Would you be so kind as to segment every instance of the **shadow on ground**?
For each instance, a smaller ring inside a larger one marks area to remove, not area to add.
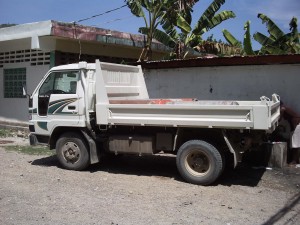
[[[54,167],[52,166],[59,167],[59,163],[57,159],[56,155],[52,155],[52,156],[45,157],[43,158],[37,159],[31,162],[31,165],[37,166],[50,167]]]
[[[102,162],[98,164],[92,165],[87,169],[92,173],[94,173],[99,171],[103,171],[116,174],[124,174],[142,176],[155,176],[168,179],[174,179],[179,181],[183,181],[179,174],[177,170],[176,163],[176,157],[174,156],[157,155],[140,157],[138,156],[128,156],[125,155],[121,156],[107,156],[103,157]],[[250,167],[251,166],[243,165],[235,169],[225,169],[224,173],[218,180],[214,185],[224,185],[228,186],[235,185],[249,186],[253,187],[257,185],[266,171],[262,169],[255,170]],[[42,166],[51,167],[53,166],[60,167],[55,155],[35,160],[30,164],[37,166]]]
[[[281,220],[285,215],[294,209],[296,205],[300,203],[300,192],[296,194],[290,199],[289,200],[283,208],[282,208],[276,213],[272,216],[265,222],[261,225],[268,225],[275,224]],[[287,224],[297,224],[297,221],[299,221],[300,215],[295,211],[292,216],[288,219],[289,223],[284,223]]]

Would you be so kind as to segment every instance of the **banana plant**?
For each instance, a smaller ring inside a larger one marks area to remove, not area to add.
[[[182,16],[176,12],[183,11],[187,11],[199,0],[137,0],[124,0],[134,16],[143,18],[145,23],[145,27],[139,28],[139,32],[147,36],[146,43],[141,55],[140,54],[139,60],[149,60],[152,56],[152,52],[151,47],[153,38],[158,38],[161,34],[160,30],[158,30],[158,26],[169,16],[175,14],[176,21],[175,25],[183,31],[188,33],[190,30],[190,26]]]
[[[247,21],[244,26],[244,31],[245,29],[243,44],[234,37],[229,31],[225,29],[221,32],[223,32],[223,35],[227,42],[233,47],[235,47],[239,50],[241,49],[242,51],[237,51],[238,54],[239,52],[243,55],[253,55],[257,54],[253,51],[251,38],[250,27],[250,21]]]
[[[217,12],[225,2],[225,0],[214,0],[208,7],[200,17],[192,30],[191,26],[192,20],[190,12],[192,12],[191,8],[186,11],[179,11],[181,21],[178,20],[175,15],[169,14],[168,17],[164,17],[161,23],[164,32],[156,30],[155,33],[155,38],[159,41],[173,49],[171,56],[178,58],[184,58],[190,53],[194,55],[199,53],[199,49],[197,46],[203,42],[202,35],[206,32],[214,28],[227,19],[234,18],[235,14],[231,11],[223,11],[217,15]],[[179,29],[182,31],[179,33],[177,28],[180,21],[184,24],[190,26],[185,29]]]
[[[263,24],[266,24],[269,35],[269,37],[259,32],[256,32],[253,37],[258,42],[262,45],[259,54],[287,54],[291,53],[295,54],[299,54],[300,50],[299,35],[297,27],[297,18],[293,17],[289,24],[290,28],[290,32],[285,34],[269,17],[263,14],[258,14],[258,18],[261,18]]]
[[[225,2],[225,0],[214,0],[200,17],[194,29],[191,28],[193,7],[198,0],[185,0],[187,1],[179,0],[128,0],[127,4],[133,14],[144,19],[145,23],[145,27],[138,28],[140,33],[147,35],[147,40],[146,45],[139,59],[147,59],[151,58],[151,47],[152,39],[154,38],[172,49],[171,55],[177,58],[184,58],[191,52],[195,53],[196,47],[201,43],[203,34],[212,29],[227,19],[234,18],[235,14],[231,11],[224,11],[216,15],[217,12]],[[148,11],[148,18],[146,18],[146,14],[143,10]],[[157,29],[160,24],[163,30]]]

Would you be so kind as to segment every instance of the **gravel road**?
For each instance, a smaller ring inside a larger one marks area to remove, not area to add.
[[[241,167],[233,171],[227,171],[215,185],[206,187],[189,184],[182,181],[177,171],[174,157],[159,156],[143,157],[122,157],[105,159],[101,164],[92,166],[87,171],[81,172],[64,170],[59,167],[55,156],[38,156],[26,155],[14,152],[9,152],[0,146],[0,224],[7,225],[14,224],[18,225],[63,224],[120,224],[221,224],[225,225],[242,224],[300,224],[300,168],[296,169],[274,170],[252,169],[248,167]]]

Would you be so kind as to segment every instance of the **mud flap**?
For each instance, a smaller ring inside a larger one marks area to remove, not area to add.
[[[90,158],[90,163],[93,164],[98,163],[100,161],[99,156],[97,152],[97,147],[95,142],[94,139],[89,136],[85,131],[81,130],[82,133],[88,142],[89,146]]]
[[[230,151],[233,155],[234,159],[234,168],[236,167],[241,160],[241,155],[237,152],[235,151],[230,142],[227,136],[225,131],[223,129],[222,134],[223,132],[223,137]]]

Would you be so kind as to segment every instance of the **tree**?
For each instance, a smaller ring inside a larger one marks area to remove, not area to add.
[[[144,17],[145,25],[147,26],[139,28],[140,33],[147,35],[147,41],[143,52],[140,58],[148,59],[151,58],[151,47],[152,39],[154,38],[172,49],[172,57],[180,58],[184,58],[188,53],[197,49],[196,47],[201,43],[203,34],[229,18],[234,18],[235,14],[231,11],[223,11],[216,15],[217,12],[225,2],[225,0],[214,0],[201,16],[193,29],[191,28],[193,7],[198,0],[193,1],[189,0],[185,1],[181,0],[132,0],[130,1],[126,1],[133,14],[139,17]],[[143,10],[148,11],[148,17],[147,19]],[[160,24],[163,30],[157,29]]]
[[[250,29],[250,21],[247,21],[244,26],[245,33],[244,36],[243,44],[234,37],[228,30],[224,29],[223,31],[223,35],[226,40],[231,46],[236,48],[237,49],[236,53],[239,53],[243,55],[254,55],[255,53],[253,50],[252,45]]]
[[[191,9],[191,7],[199,0],[137,0],[125,0],[127,5],[135,16],[143,18],[145,23],[145,27],[139,28],[139,32],[147,35],[146,43],[141,55],[140,54],[139,60],[146,60],[151,59],[152,55],[152,49],[151,51],[152,41],[154,37],[160,34],[158,28],[159,24],[166,24],[168,20],[167,17],[171,16],[176,18],[176,22],[175,25],[181,29],[188,32],[189,27],[185,20],[181,16],[178,12],[181,11],[187,11]]]
[[[214,28],[227,19],[234,18],[235,14],[231,11],[223,11],[218,14],[216,14],[225,2],[225,0],[213,0],[213,1],[199,18],[194,28],[191,28],[191,24],[192,20],[190,12],[192,12],[192,8],[186,11],[179,11],[180,18],[184,20],[184,25],[188,24],[185,29],[181,29],[181,33],[178,33],[178,30],[176,29],[178,22],[177,18],[170,16],[166,18],[166,22],[164,19],[162,22],[162,27],[165,32],[157,31],[157,35],[154,37],[159,41],[172,48],[173,48],[172,56],[178,58],[184,58],[191,52],[199,51],[198,46],[203,42],[202,35],[206,32]]]
[[[297,18],[293,17],[289,24],[290,28],[290,32],[285,34],[270,18],[263,14],[258,14],[258,18],[261,18],[263,24],[266,24],[269,35],[269,37],[257,31],[254,35],[254,39],[262,45],[259,54],[291,54],[289,53],[295,54],[300,53],[299,33],[297,27]]]

